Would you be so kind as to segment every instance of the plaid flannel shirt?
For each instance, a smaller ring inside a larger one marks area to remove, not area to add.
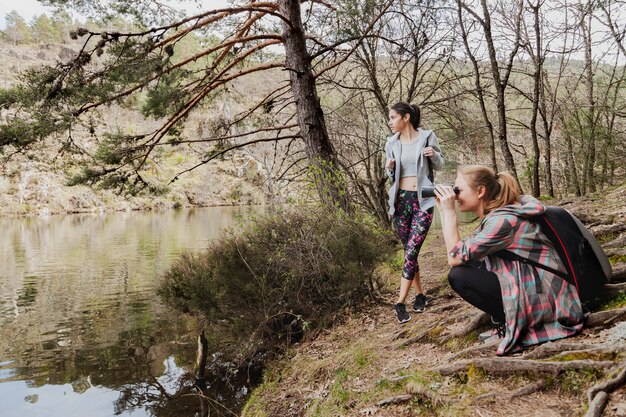
[[[524,346],[533,345],[574,335],[582,330],[584,315],[576,288],[560,277],[540,268],[517,261],[505,260],[493,255],[497,251],[504,249],[511,251],[524,258],[530,259],[560,271],[566,271],[554,247],[544,234],[539,231],[539,227],[526,218],[545,212],[545,206],[531,196],[521,196],[519,203],[506,206],[494,210],[485,216],[478,229],[468,237],[459,241],[449,254],[454,257],[459,257],[464,263],[486,259],[487,268],[497,274],[501,288],[506,320],[506,334],[497,349],[497,355],[518,351]]]

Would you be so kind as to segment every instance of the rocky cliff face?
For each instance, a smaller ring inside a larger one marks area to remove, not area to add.
[[[11,174],[0,175],[0,215],[42,215],[68,213],[130,210],[144,210],[183,207],[233,205],[264,204],[265,200],[261,189],[248,181],[244,175],[238,176],[227,167],[231,161],[224,161],[214,166],[201,168],[171,188],[169,192],[159,196],[148,195],[128,196],[118,194],[113,191],[85,186],[66,186],[67,178],[63,175],[32,163],[8,163],[16,168]]]
[[[168,191],[161,195],[128,196],[96,187],[80,186],[67,186],[68,180],[73,168],[60,159],[56,152],[57,144],[52,141],[47,145],[40,146],[35,155],[17,154],[3,160],[0,166],[0,215],[42,215],[64,213],[89,212],[120,210],[138,210],[180,207],[259,204],[266,203],[263,188],[265,174],[248,154],[234,153],[221,160],[214,161],[187,174],[168,186]],[[70,59],[75,52],[70,45],[17,45],[0,41],[0,58],[4,64],[0,66],[0,87],[9,87],[18,82],[18,74],[29,66],[46,64],[50,65]],[[169,165],[162,167],[164,184],[173,178],[182,161],[192,165],[198,162],[183,150],[172,150]],[[135,112],[114,108],[109,117],[119,123],[139,125],[146,122]],[[0,123],[8,116],[0,111]],[[199,123],[197,119],[191,123]]]

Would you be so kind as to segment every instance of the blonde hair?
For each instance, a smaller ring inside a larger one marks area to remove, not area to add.
[[[468,184],[472,189],[477,190],[479,186],[484,186],[486,191],[483,198],[485,203],[484,214],[500,207],[514,203],[518,201],[521,193],[519,186],[516,180],[510,173],[506,172],[495,173],[491,168],[481,165],[469,165],[459,169],[459,173],[463,175]]]

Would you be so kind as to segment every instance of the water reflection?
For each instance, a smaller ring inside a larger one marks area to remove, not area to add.
[[[161,212],[76,215],[26,219],[3,219],[0,225],[0,332],[0,416],[66,416],[81,415],[98,416],[125,415],[192,416],[199,412],[200,403],[197,397],[186,395],[190,384],[183,377],[183,367],[193,364],[198,324],[167,309],[155,297],[156,277],[184,250],[201,250],[226,227],[244,218],[254,210],[244,208],[209,208]]]

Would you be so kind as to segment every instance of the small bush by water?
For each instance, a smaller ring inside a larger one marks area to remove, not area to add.
[[[320,207],[298,206],[254,221],[246,228],[228,233],[210,246],[206,252],[198,254],[185,253],[166,273],[159,289],[159,294],[166,302],[183,311],[198,314],[227,331],[235,347],[256,350],[270,348],[299,339],[307,327],[319,328],[330,324],[345,307],[358,303],[367,297],[373,286],[373,271],[378,263],[388,258],[395,248],[390,234],[365,215],[355,215]]]

